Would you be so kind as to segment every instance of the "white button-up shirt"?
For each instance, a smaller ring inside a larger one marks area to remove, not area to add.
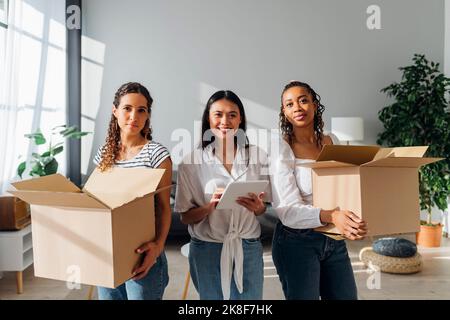
[[[225,168],[223,164],[214,154],[212,144],[203,149],[198,148],[184,158],[178,167],[177,186],[175,204],[175,211],[182,213],[196,207],[204,206],[210,202],[213,194],[217,188],[224,188],[230,183],[234,181],[261,180],[268,180],[268,161],[266,152],[255,146],[251,145],[247,148],[238,146],[230,174]],[[261,231],[260,225],[254,214],[242,206],[237,205],[236,209],[215,210],[198,223],[189,225],[188,230],[191,236],[204,241],[223,243],[220,265],[222,291],[225,300],[230,298],[230,287],[233,271],[233,261],[235,265],[234,274],[236,286],[241,294],[243,290],[243,258],[242,239],[259,238]],[[270,194],[270,185],[265,193]]]
[[[276,154],[271,153],[271,165],[270,165],[272,177],[271,183],[272,187],[273,207],[283,225],[296,229],[308,229],[323,226],[320,219],[320,212],[321,208],[312,207],[312,184],[311,169],[298,166],[298,164],[308,162],[315,162],[315,160],[296,158],[290,146],[281,136],[275,135],[273,143],[278,143],[280,153]],[[330,133],[328,133],[334,144],[339,144],[337,137]]]

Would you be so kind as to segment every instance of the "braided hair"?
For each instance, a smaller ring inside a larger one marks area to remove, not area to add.
[[[293,126],[288,120],[284,114],[283,109],[283,96],[286,91],[291,88],[296,87],[300,87],[304,88],[311,94],[313,101],[317,106],[314,116],[314,131],[316,139],[316,145],[320,148],[322,148],[323,136],[323,128],[324,124],[322,116],[325,106],[321,103],[321,99],[320,95],[315,92],[308,84],[298,81],[290,81],[284,88],[281,95],[281,107],[279,115],[279,126],[283,137],[291,146],[293,142]]]
[[[120,128],[116,117],[112,113],[105,144],[101,151],[101,160],[98,166],[102,172],[108,169],[114,165],[117,155],[119,154],[121,142],[120,132]],[[147,108],[149,115],[149,117],[140,133],[142,136],[148,140],[152,140],[152,131],[150,125],[150,117],[153,100],[148,90],[142,85],[136,82],[131,82],[121,85],[114,95],[113,105],[117,108],[120,104],[121,97],[122,97],[130,93],[137,93],[143,95],[147,101]]]

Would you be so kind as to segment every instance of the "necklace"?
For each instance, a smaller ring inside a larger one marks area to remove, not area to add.
[[[140,144],[140,145],[128,147],[122,146],[119,152],[120,161],[126,161],[131,159],[135,157],[142,149],[145,144]]]

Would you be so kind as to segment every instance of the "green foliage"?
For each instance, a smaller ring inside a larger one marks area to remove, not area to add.
[[[392,104],[383,108],[378,115],[384,126],[384,131],[378,135],[377,144],[394,147],[399,146],[429,146],[426,156],[431,157],[444,157],[444,160],[421,167],[419,174],[420,178],[420,205],[422,210],[427,210],[428,214],[427,224],[431,224],[431,210],[434,205],[441,210],[446,210],[448,205],[447,199],[450,193],[450,114],[448,96],[450,92],[450,78],[445,77],[439,70],[439,63],[429,62],[424,55],[415,54],[413,59],[414,65],[399,68],[403,73],[401,82],[392,84],[380,91],[395,99]]]
[[[44,176],[56,173],[58,168],[58,163],[55,156],[63,151],[63,141],[52,146],[52,140],[53,136],[58,135],[64,139],[79,139],[91,132],[83,132],[78,130],[76,126],[67,127],[66,125],[61,125],[52,129],[51,135],[47,149],[43,154],[36,153],[32,153],[32,158],[30,162],[31,168],[29,172],[30,176]],[[47,140],[39,129],[35,133],[27,134],[24,136],[30,139],[37,145],[41,145],[46,144]],[[26,160],[25,162],[20,163],[17,169],[17,173],[21,179],[26,169]]]

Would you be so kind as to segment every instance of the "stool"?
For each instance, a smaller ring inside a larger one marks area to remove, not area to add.
[[[87,299],[88,300],[92,300],[95,287],[94,285],[90,285],[88,292]]]
[[[187,295],[190,281],[190,274],[189,267],[185,278],[185,282],[184,289],[182,295],[182,300],[186,300]],[[184,257],[188,258],[189,254],[189,243],[185,243],[181,248],[181,253]]]
[[[360,252],[359,257],[362,262],[367,266],[369,266],[369,263],[380,268],[380,271],[387,273],[400,274],[408,274],[415,273],[421,271],[422,267],[422,259],[421,255],[417,252],[414,256],[405,258],[395,257],[386,256],[378,254],[373,251],[372,247],[364,247]]]

